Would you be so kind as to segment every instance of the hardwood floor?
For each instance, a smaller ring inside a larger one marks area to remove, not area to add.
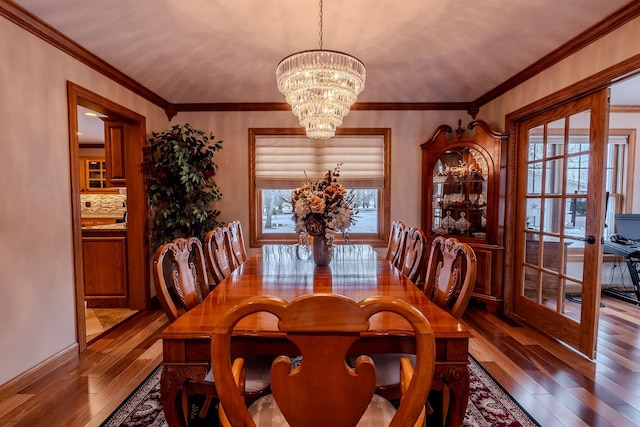
[[[481,307],[471,305],[463,319],[474,335],[470,344],[470,352],[542,426],[640,426],[640,307],[604,296],[605,307],[601,309],[599,336],[599,353],[596,361],[590,361],[531,328],[491,314]],[[148,311],[141,313],[100,338],[79,359],[59,368],[45,379],[0,402],[0,426],[98,426],[161,361],[162,347],[156,336],[168,323],[162,311]]]

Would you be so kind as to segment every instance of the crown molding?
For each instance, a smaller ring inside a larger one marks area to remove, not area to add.
[[[636,1],[632,1],[627,5],[610,15],[542,58],[529,67],[515,75],[478,98],[473,103],[480,107],[495,99],[557,63],[639,16],[640,16],[640,2]]]
[[[0,15],[33,34],[101,74],[167,111],[171,109],[171,103],[150,90],[78,44],[57,30],[13,2],[2,0],[0,4]]]

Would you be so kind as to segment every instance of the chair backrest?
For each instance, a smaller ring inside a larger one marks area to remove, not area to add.
[[[196,236],[186,238],[178,238],[161,246],[155,253],[153,261],[153,272],[156,291],[160,303],[168,318],[172,321],[176,320],[183,311],[188,311],[200,303],[209,292],[209,286],[201,242]]]
[[[398,267],[405,276],[411,280],[417,285],[421,287],[421,281],[424,270],[426,255],[426,238],[422,230],[412,227],[403,229],[401,240],[402,240],[400,262]]]
[[[476,256],[472,248],[467,244],[459,241],[455,238],[446,238],[439,236],[432,241],[425,281],[425,293],[436,305],[447,310],[457,319],[461,318],[470,300],[476,278],[477,266]]]
[[[388,261],[393,262],[399,256],[401,247],[401,242],[402,232],[405,226],[402,222],[398,221],[393,221],[391,224],[391,228],[389,238],[386,255],[385,257]]]
[[[237,268],[241,264],[247,259],[247,254],[244,242],[242,227],[240,221],[235,220],[231,222],[226,226],[229,232],[229,236],[230,240],[231,250],[233,257],[233,265]]]
[[[299,349],[302,356],[300,365],[292,369],[292,362],[289,356],[278,356],[273,363],[271,373],[271,387],[274,399],[291,427],[304,426],[355,426],[367,407],[375,390],[375,368],[370,356],[359,356],[353,369],[344,362],[351,345],[369,328],[369,318],[379,312],[389,311],[404,316],[415,331],[417,361],[414,372],[390,426],[410,426],[421,415],[431,386],[435,363],[435,343],[432,328],[422,313],[406,302],[392,297],[371,297],[357,303],[341,295],[315,293],[298,297],[289,302],[277,297],[256,296],[243,301],[227,312],[214,328],[211,347],[212,355],[212,366],[217,383],[221,404],[232,426],[255,426],[235,381],[230,358],[231,337],[234,326],[243,318],[253,313],[262,311],[271,313],[279,319],[278,328]]]
[[[204,249],[206,257],[207,266],[216,284],[219,283],[231,274],[234,269],[232,261],[231,245],[230,241],[229,232],[225,227],[217,227],[208,232],[205,237]]]

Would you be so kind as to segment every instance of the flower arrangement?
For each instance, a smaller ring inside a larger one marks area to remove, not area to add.
[[[354,216],[357,212],[353,193],[346,190],[338,181],[341,164],[338,164],[333,171],[328,171],[322,180],[312,182],[307,178],[304,184],[292,191],[290,203],[293,209],[293,219],[295,223],[295,229],[304,244],[308,244],[308,235],[315,236],[324,236],[328,245],[332,246],[337,233],[342,232],[344,237],[348,242],[348,229],[355,221]]]

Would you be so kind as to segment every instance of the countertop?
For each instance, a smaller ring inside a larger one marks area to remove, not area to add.
[[[86,227],[82,227],[82,237],[89,236],[103,236],[107,235],[112,236],[116,235],[121,236],[123,235],[126,236],[127,228],[127,223],[118,223],[114,224],[107,224],[91,226]]]

